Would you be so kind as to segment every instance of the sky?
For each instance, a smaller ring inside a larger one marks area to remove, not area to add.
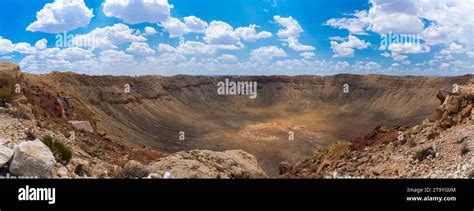
[[[342,73],[365,74],[412,75],[458,75],[474,73],[474,0],[225,0],[20,0],[3,0],[0,9],[0,60],[19,63],[23,71],[34,73],[46,73],[54,71],[68,71],[97,75],[175,75],[179,74],[202,75],[332,75]]]

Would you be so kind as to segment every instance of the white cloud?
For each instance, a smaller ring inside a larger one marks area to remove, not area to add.
[[[73,41],[77,43],[83,43],[84,40],[92,40],[93,48],[97,48],[108,49],[116,48],[120,45],[126,43],[133,42],[146,41],[147,39],[141,35],[138,34],[136,30],[131,29],[126,25],[120,23],[109,26],[101,28],[96,28],[88,34],[80,35],[74,37]]]
[[[297,39],[300,37],[300,33],[304,32],[304,31],[300,25],[297,20],[292,17],[285,18],[278,16],[274,16],[274,21],[284,28],[278,30],[277,35],[279,36],[278,37],[287,42],[289,47],[294,50],[297,51],[312,51],[316,49],[313,46],[300,44],[299,40]]]
[[[448,63],[443,63],[441,64],[440,64],[439,68],[443,70],[448,69],[451,65]]]
[[[355,18],[333,18],[327,21],[326,20],[326,25],[328,25],[338,29],[344,29],[348,30],[351,34],[362,35],[366,35],[368,34],[364,31],[368,26],[368,24],[363,22],[358,18],[366,15],[365,12],[361,11],[363,12],[357,12],[353,15],[357,17]]]
[[[132,42],[130,46],[125,51],[133,54],[144,55],[151,55],[155,54],[155,50],[151,49],[147,43],[143,42]]]
[[[13,51],[15,46],[10,40],[0,37],[0,55],[9,53]]]
[[[34,52],[35,50],[35,48],[31,46],[31,44],[25,42],[21,42],[16,44],[15,45],[14,51],[25,54],[30,54]]]
[[[282,49],[275,46],[265,46],[252,50],[250,54],[250,60],[255,61],[261,63],[267,63],[274,58],[288,57],[288,54]]]
[[[300,33],[304,32],[304,31],[300,25],[297,20],[292,17],[291,16],[287,18],[281,17],[277,15],[273,17],[275,22],[281,26],[284,27],[277,32],[278,37],[283,38],[288,38],[290,37],[299,38],[300,34]]]
[[[390,53],[386,52],[384,52],[380,54],[382,55],[381,56],[389,58],[387,57],[390,57]]]
[[[289,45],[287,46],[296,51],[313,51],[316,49],[312,46],[308,45],[303,45],[299,43],[298,39],[293,37],[289,37],[287,40],[288,44]]]
[[[117,64],[126,63],[133,63],[134,61],[134,59],[132,55],[126,54],[126,53],[122,51],[112,50],[107,50],[100,53],[100,55],[99,60],[104,64],[114,64],[115,67]]]
[[[457,54],[464,53],[465,51],[465,50],[462,45],[459,45],[455,43],[451,43],[448,47],[440,51],[442,52],[439,53],[444,54]]]
[[[195,16],[186,16],[188,17],[184,17],[184,24],[186,25],[188,33],[189,32],[204,33],[208,24],[208,23]]]
[[[149,36],[154,35],[158,32],[154,29],[156,28],[150,27],[145,27],[144,30],[145,31],[144,35]]]
[[[192,55],[209,56],[213,55],[219,50],[235,50],[239,49],[238,47],[231,45],[214,45],[201,42],[193,41],[188,41],[181,43],[178,47],[174,47],[170,45],[161,43],[159,44],[158,48],[161,53],[169,53],[183,55],[183,56]]]
[[[395,60],[393,61],[404,61],[409,58],[408,57],[408,56],[397,53],[393,53],[392,51],[391,57]]]
[[[34,48],[41,50],[46,49],[48,41],[46,39],[42,39],[38,41],[37,41],[34,46],[36,47]]]
[[[299,55],[306,59],[309,59],[314,57],[315,55],[315,53],[311,52],[304,52]]]
[[[240,27],[235,30],[235,31],[243,40],[253,42],[257,40],[265,38],[269,38],[273,36],[272,33],[265,31],[264,31],[257,33],[256,29],[257,27],[257,26],[253,24],[247,27]]]
[[[388,50],[390,50],[393,52],[401,54],[412,54],[425,53],[430,51],[430,47],[426,45],[422,44],[412,43],[413,42],[408,42],[406,43],[393,43],[389,45]]]
[[[239,42],[240,38],[238,34],[234,31],[233,27],[227,23],[220,21],[212,21],[209,25],[205,32],[205,35],[203,39],[208,43],[210,44],[223,45],[234,45],[234,44]]]
[[[194,16],[187,16],[189,17],[184,17],[184,23],[180,20],[178,18],[174,18],[172,17],[165,21],[160,24],[165,30],[165,31],[169,33],[169,37],[171,38],[178,37],[182,36],[188,33],[204,33],[208,25],[206,22]]]
[[[331,50],[332,49],[334,53],[333,57],[353,57],[354,55],[354,49],[364,49],[372,45],[368,42],[363,41],[352,35],[349,35],[348,39],[349,40],[338,43],[337,41],[332,41],[330,42],[331,46]]]
[[[120,19],[124,21],[125,23],[134,24],[142,23],[146,22],[151,23],[157,23],[167,21],[170,17],[170,11],[173,7],[173,5],[170,5],[167,0],[106,0],[103,4],[103,11],[106,16],[111,17],[115,17]]]
[[[174,53],[176,50],[176,48],[168,44],[166,44],[160,43],[158,47],[158,50],[162,53]]]
[[[69,61],[75,61],[92,59],[94,56],[94,55],[91,51],[82,49],[77,47],[73,47],[69,48],[61,49],[58,54],[57,53],[59,59],[61,59]]]
[[[448,46],[455,42],[468,49],[474,49],[474,41],[471,36],[474,32],[474,5],[472,1],[458,0],[369,0],[371,5],[368,11],[362,11],[354,13],[355,18],[349,18],[331,19],[327,21],[327,24],[337,28],[342,28],[347,29],[352,33],[362,32],[363,25],[367,25],[366,29],[381,34],[385,34],[391,32],[395,34],[421,34],[426,46],[430,46],[442,44]]]
[[[229,54],[224,54],[216,58],[221,62],[224,63],[234,63],[238,61],[238,58],[236,56]]]
[[[84,27],[88,25],[90,21],[93,16],[93,11],[86,6],[83,0],[56,0],[52,3],[47,3],[41,10],[37,12],[36,17],[37,20],[29,25],[26,29],[30,31],[36,32],[37,31],[49,33],[58,33],[75,29],[80,27]]]
[[[162,23],[162,25],[166,32],[168,32],[170,38],[179,37],[187,33],[188,32],[187,29],[186,25],[177,18],[172,18],[174,17],[170,18],[166,21]]]

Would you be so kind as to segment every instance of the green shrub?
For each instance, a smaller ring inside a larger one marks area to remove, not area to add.
[[[65,145],[61,142],[48,135],[46,135],[41,139],[44,144],[49,147],[52,152],[56,158],[60,161],[67,163],[71,159],[72,155],[72,153],[70,149]]]

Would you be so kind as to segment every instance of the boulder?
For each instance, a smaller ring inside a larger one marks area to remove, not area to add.
[[[18,176],[28,176],[44,178],[50,178],[52,175],[52,170],[56,162],[54,157],[51,151],[45,144],[38,140],[33,141],[26,141],[22,142],[14,148],[14,155],[11,163],[9,169],[11,174]]]
[[[5,164],[9,162],[13,156],[13,150],[5,146],[1,145],[0,146],[0,168],[4,166],[5,166]]]
[[[472,86],[462,86],[460,89],[460,95],[465,98],[470,100],[474,100],[474,86],[470,85]]]
[[[443,103],[448,95],[452,94],[451,92],[444,90],[439,90],[436,96],[441,102],[442,103]]]
[[[465,108],[462,109],[460,113],[463,118],[466,117],[470,116],[472,111],[472,104],[467,105]]]
[[[89,121],[69,121],[70,125],[71,123],[73,127],[81,131],[94,132],[94,130]]]
[[[290,170],[292,166],[289,162],[285,161],[283,161],[279,163],[279,174],[282,175],[290,171]]]
[[[149,175],[149,171],[139,162],[134,160],[130,160],[124,165],[123,170],[121,174],[121,177],[128,178],[143,178],[148,176]]]
[[[149,164],[147,167],[150,173],[155,173],[159,175],[164,175],[167,171],[174,178],[268,178],[266,174],[257,162],[256,158],[252,155],[241,150],[232,150],[221,152],[217,152],[206,150],[193,150],[191,151],[179,152],[166,157],[162,158],[155,162]]]
[[[448,111],[450,113],[456,113],[459,111],[461,104],[461,97],[456,95],[448,95],[445,100],[443,106],[444,110]]]

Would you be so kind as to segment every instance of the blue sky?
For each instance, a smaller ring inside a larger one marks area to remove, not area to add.
[[[198,0],[44,0],[4,0],[0,9],[0,60],[19,63],[24,72],[45,73],[53,71],[70,71],[89,74],[136,75],[152,74],[167,75],[185,74],[204,75],[271,75],[275,74],[296,75],[304,74],[327,75],[342,73],[366,74],[371,73],[398,75],[459,75],[474,72],[474,15],[474,0],[330,0]]]

